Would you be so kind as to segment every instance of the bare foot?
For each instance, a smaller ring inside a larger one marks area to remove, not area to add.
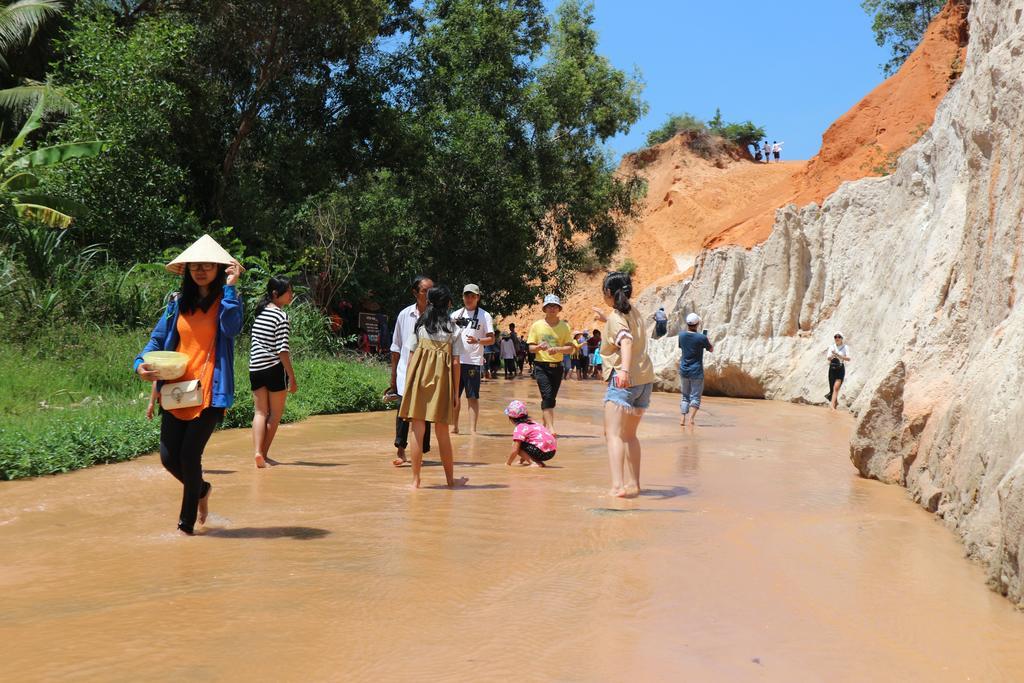
[[[460,477],[456,478],[450,483],[448,485],[449,488],[455,488],[463,486],[468,482],[468,477]]]
[[[460,432],[458,427],[456,425],[451,431],[452,434],[459,434]]]
[[[608,495],[611,497],[621,497],[623,490],[621,487],[614,487],[609,490]]]
[[[198,507],[198,522],[203,525],[207,519],[209,510],[209,500],[212,493],[212,484],[207,483],[207,493],[199,500]]]
[[[686,418],[684,417],[682,417],[679,422],[680,426],[686,426],[687,424]]]
[[[267,459],[262,455],[257,454],[255,457],[255,464],[256,468],[260,468],[260,469],[268,467]]]
[[[623,487],[616,496],[622,498],[634,498],[639,496],[640,490],[638,487]]]

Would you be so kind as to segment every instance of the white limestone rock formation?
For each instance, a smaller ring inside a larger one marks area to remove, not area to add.
[[[970,11],[970,40],[963,75],[939,107],[933,127],[901,157],[894,175],[847,183],[819,206],[780,209],[771,239],[755,249],[726,248],[701,254],[693,281],[645,293],[638,302],[647,311],[663,304],[672,314],[671,332],[692,309],[703,316],[717,350],[708,359],[707,389],[731,395],[822,403],[827,389],[825,351],[835,330],[844,332],[853,354],[842,401],[859,417],[849,456],[862,475],[906,486],[914,498],[960,534],[970,555],[988,566],[991,585],[1018,603],[1024,602],[1024,334],[1024,92],[1024,0],[975,0]],[[651,344],[661,388],[677,390],[675,340],[671,336]]]

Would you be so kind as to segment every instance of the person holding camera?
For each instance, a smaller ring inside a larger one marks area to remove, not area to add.
[[[399,391],[404,392],[407,372],[411,351],[406,342],[413,331],[416,323],[427,307],[427,294],[434,284],[429,277],[418,274],[411,283],[411,290],[416,302],[402,310],[395,320],[391,348],[391,384],[384,397],[386,401],[401,403],[402,397]],[[406,453],[409,436],[409,422],[396,415],[396,429],[394,445],[397,450],[397,456],[391,463],[397,467],[410,463]],[[430,449],[430,432],[431,426],[428,421],[425,430],[422,452],[427,453]]]
[[[680,405],[681,416],[680,425],[686,426],[688,415],[690,427],[695,426],[695,418],[700,407],[704,384],[703,355],[705,350],[713,353],[713,346],[710,342],[706,330],[696,332],[702,318],[695,313],[689,313],[685,321],[688,328],[678,334],[678,345],[682,352],[679,369],[681,398]]]
[[[829,387],[829,392],[825,397],[830,403],[832,410],[836,410],[840,389],[845,379],[845,364],[851,360],[850,352],[841,332],[837,332],[834,336],[834,341],[827,351],[827,358],[829,365],[828,377]]]
[[[490,314],[479,306],[481,298],[481,289],[475,284],[466,284],[463,290],[464,307],[453,312],[451,318],[456,326],[456,333],[461,339],[459,358],[461,367],[458,395],[453,415],[453,426],[452,433],[459,434],[459,420],[463,393],[465,393],[468,401],[470,413],[470,430],[473,435],[477,433],[481,379],[481,373],[485,371],[485,347],[494,345],[495,337],[493,320]]]

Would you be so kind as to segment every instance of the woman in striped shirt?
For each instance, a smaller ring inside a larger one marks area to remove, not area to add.
[[[269,279],[265,296],[257,307],[252,329],[249,370],[254,405],[253,434],[255,464],[257,468],[265,468],[278,463],[269,458],[269,451],[279,425],[286,401],[286,393],[296,393],[297,385],[290,357],[289,344],[290,322],[283,308],[290,304],[293,298],[293,291],[289,278],[281,276],[276,276]]]

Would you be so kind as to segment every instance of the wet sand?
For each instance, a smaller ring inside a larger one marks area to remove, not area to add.
[[[216,434],[204,461],[214,490],[206,533],[190,539],[174,532],[180,490],[154,456],[51,478],[0,483],[0,657],[3,680],[122,681],[221,680],[700,681],[1012,681],[1024,679],[1024,616],[985,588],[982,570],[968,561],[951,533],[908,499],[903,489],[857,479],[847,457],[851,419],[820,409],[778,403],[709,399],[693,434],[677,427],[676,396],[658,394],[642,428],[644,496],[631,502],[602,496],[609,486],[596,383],[566,382],[559,409],[560,452],[547,470],[506,468],[510,429],[498,408],[511,397],[537,399],[531,381],[486,383],[481,436],[457,436],[456,474],[470,476],[469,488],[449,492],[434,454],[421,491],[409,491],[410,471],[390,466],[393,413],[316,418],[280,429],[274,456],[287,464],[265,472],[252,469],[247,430]]]

